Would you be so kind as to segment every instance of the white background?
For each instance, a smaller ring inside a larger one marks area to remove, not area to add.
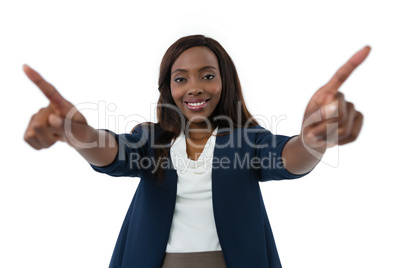
[[[135,178],[114,178],[94,172],[82,157],[64,144],[58,143],[49,149],[36,151],[23,141],[23,135],[31,115],[48,104],[47,98],[23,75],[22,64],[27,63],[38,71],[74,104],[91,103],[103,105],[115,104],[116,111],[87,110],[83,111],[92,127],[110,129],[120,133],[128,131],[139,122],[155,119],[150,105],[158,99],[157,81],[160,61],[167,48],[180,37],[192,34],[204,34],[219,41],[231,56],[237,67],[247,104],[252,113],[260,118],[287,116],[274,129],[277,134],[294,135],[299,133],[303,112],[312,94],[329,80],[338,68],[357,51],[367,44],[373,48],[369,56],[340,89],[366,117],[360,138],[352,144],[330,149],[321,164],[310,175],[297,180],[261,183],[261,187],[282,263],[284,268],[361,267],[402,267],[402,239],[400,150],[400,106],[402,45],[401,32],[402,19],[397,1],[297,1],[158,1],[27,1],[17,0],[0,3],[1,174],[0,197],[1,220],[0,239],[0,267],[107,267],[124,217],[139,180]],[[120,124],[113,124],[113,120],[120,116]]]

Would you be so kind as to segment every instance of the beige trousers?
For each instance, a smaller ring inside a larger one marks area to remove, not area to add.
[[[206,252],[200,252],[178,253],[166,253],[163,264],[161,268],[190,268],[188,267],[195,268],[226,268],[226,266],[223,255],[222,251],[208,251]]]

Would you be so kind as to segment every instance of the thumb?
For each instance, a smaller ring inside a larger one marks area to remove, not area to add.
[[[73,121],[67,118],[61,117],[55,114],[50,114],[48,118],[48,122],[50,127],[55,135],[59,137],[59,140],[63,141],[75,148],[91,148],[96,146],[96,142],[90,141],[88,143],[88,135],[90,127],[85,122],[81,122]]]
[[[56,133],[61,134],[65,131],[63,130],[64,126],[64,120],[60,117],[54,114],[50,114],[48,118],[48,122],[50,126],[54,129]]]
[[[337,108],[336,110],[337,104],[336,97],[330,92],[324,91],[319,89],[313,96],[310,100],[305,110],[303,120],[302,127],[302,131],[307,128],[310,128],[316,124],[325,120],[337,116]]]
[[[311,113],[316,111],[319,110],[323,111],[324,107],[336,101],[337,99],[337,95],[340,93],[323,90],[323,88],[320,88],[313,96],[310,100],[308,104],[307,110]]]
[[[48,118],[48,123],[53,133],[54,137],[58,137],[56,138],[60,141],[66,142],[64,124],[64,119],[54,114],[50,114]]]

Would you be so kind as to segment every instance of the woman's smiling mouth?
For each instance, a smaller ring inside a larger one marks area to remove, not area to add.
[[[211,99],[195,99],[197,100],[184,101],[184,104],[185,102],[187,108],[193,111],[198,111],[204,109],[208,103],[208,101]]]

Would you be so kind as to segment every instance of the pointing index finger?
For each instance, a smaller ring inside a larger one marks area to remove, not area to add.
[[[64,99],[59,92],[38,73],[30,67],[28,65],[24,64],[23,66],[23,70],[30,80],[37,85],[44,94],[49,100],[51,102],[58,106],[62,105],[65,100]]]
[[[338,70],[335,74],[330,80],[324,87],[331,91],[338,90],[340,86],[344,83],[351,73],[365,60],[369,53],[371,49],[370,45],[365,47],[357,52],[341,67]]]

